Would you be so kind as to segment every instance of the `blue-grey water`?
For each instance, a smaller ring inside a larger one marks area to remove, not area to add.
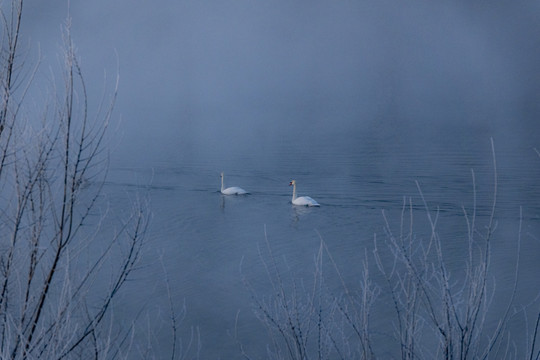
[[[199,329],[202,358],[241,358],[239,343],[253,356],[262,357],[270,340],[265,329],[253,313],[254,303],[244,278],[264,297],[272,293],[263,262],[269,260],[264,249],[269,245],[285,279],[312,279],[314,271],[314,260],[322,238],[348,286],[355,291],[359,285],[363,262],[367,255],[374,281],[381,280],[373,261],[374,236],[384,239],[383,210],[394,230],[398,232],[404,196],[414,204],[415,229],[419,237],[430,235],[417,182],[433,214],[439,209],[438,227],[446,261],[458,280],[465,259],[467,229],[463,209],[472,214],[475,191],[479,230],[486,226],[494,195],[494,164],[489,132],[494,135],[497,179],[496,230],[493,243],[490,281],[494,279],[498,302],[494,301],[491,321],[498,318],[512,289],[519,231],[520,207],[523,215],[521,238],[521,265],[515,307],[525,306],[534,300],[539,289],[536,275],[540,269],[537,260],[540,248],[540,158],[534,150],[536,139],[525,134],[498,133],[497,127],[485,133],[459,128],[447,133],[424,137],[402,137],[394,127],[381,125],[368,133],[337,136],[326,141],[323,133],[312,133],[298,141],[284,131],[282,141],[255,143],[241,150],[225,144],[216,151],[196,151],[190,156],[163,154],[153,161],[113,159],[105,189],[113,208],[124,206],[126,200],[137,196],[149,199],[148,207],[152,216],[140,268],[118,304],[120,315],[128,317],[144,308],[150,319],[144,318],[143,325],[151,328],[162,346],[160,355],[166,357],[170,350],[171,336],[168,299],[165,277],[169,278],[170,296],[178,313],[185,303],[186,313],[181,325],[183,340],[187,343],[190,328]],[[373,314],[374,338],[379,340],[392,335],[393,311],[384,307]],[[288,184],[292,178],[297,180],[299,195],[310,195],[322,205],[318,208],[295,207],[290,203],[292,191]],[[220,171],[225,171],[225,185],[242,187],[250,193],[244,196],[225,196],[220,193]],[[338,292],[341,285],[329,270],[329,284]],[[382,292],[378,305],[387,300],[385,282],[379,281]],[[390,356],[384,346],[375,350],[379,355]],[[520,318],[516,329],[524,331],[525,322]]]
[[[371,318],[376,354],[381,358],[399,357],[391,345],[393,314],[384,282],[373,263],[374,237],[384,244],[384,213],[394,231],[399,231],[404,200],[413,204],[414,228],[419,240],[430,235],[422,193],[432,216],[439,210],[438,227],[445,259],[456,283],[461,279],[467,248],[467,223],[463,210],[471,214],[476,204],[477,226],[481,233],[487,224],[497,182],[495,217],[496,229],[492,245],[489,288],[495,290],[487,327],[497,321],[512,292],[518,237],[521,241],[518,293],[512,308],[530,311],[527,323],[522,315],[513,317],[510,328],[521,352],[538,309],[540,234],[540,160],[535,148],[540,150],[540,79],[538,2],[497,0],[489,3],[469,1],[279,1],[270,3],[206,1],[116,1],[25,3],[22,37],[29,50],[20,57],[29,65],[42,63],[27,97],[31,105],[50,95],[52,84],[63,89],[61,75],[51,82],[50,73],[57,74],[61,29],[69,12],[72,35],[88,89],[89,113],[93,119],[104,86],[106,99],[115,75],[120,74],[119,91],[106,148],[110,153],[109,174],[103,189],[108,218],[113,224],[130,213],[133,201],[145,202],[149,225],[139,266],[115,301],[113,318],[127,329],[135,318],[134,357],[144,357],[146,347],[160,358],[169,358],[172,345],[169,297],[176,315],[187,309],[178,330],[185,346],[192,331],[200,336],[200,359],[240,359],[240,343],[253,358],[263,358],[271,338],[253,312],[253,300],[244,278],[260,297],[273,295],[263,261],[269,261],[265,248],[269,246],[285,280],[313,279],[314,259],[323,239],[347,286],[356,290],[366,256],[373,281],[382,289]],[[310,195],[322,205],[318,208],[298,208],[291,206],[291,179],[297,180],[299,195]],[[221,171],[225,172],[226,185],[246,188],[250,195],[226,198],[219,193]],[[324,271],[330,291],[339,294],[343,287],[325,256]],[[491,138],[494,142],[497,178],[495,182]],[[382,252],[382,258],[391,263],[392,255]]]

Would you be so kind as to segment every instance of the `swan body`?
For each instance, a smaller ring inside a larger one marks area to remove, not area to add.
[[[293,189],[292,202],[294,205],[305,206],[320,206],[320,204],[312,198],[308,196],[305,196],[297,197],[296,192],[296,182],[297,181],[293,180],[289,183],[289,186],[293,186]]]
[[[225,188],[224,185],[224,174],[222,171],[220,175],[221,179],[221,193],[225,195],[238,195],[247,194],[247,191],[239,187],[233,187]]]

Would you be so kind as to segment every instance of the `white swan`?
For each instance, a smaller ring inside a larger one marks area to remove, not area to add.
[[[294,205],[307,206],[320,206],[320,204],[315,201],[315,200],[308,196],[297,197],[296,194],[296,182],[297,181],[293,180],[289,183],[289,186],[293,185],[293,189],[292,202]]]
[[[224,174],[222,171],[220,175],[221,179],[221,193],[225,195],[238,195],[247,194],[247,191],[239,187],[234,187],[224,188]]]

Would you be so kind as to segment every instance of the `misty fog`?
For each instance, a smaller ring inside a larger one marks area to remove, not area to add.
[[[506,2],[418,1],[403,3],[394,1],[294,2],[255,3],[247,1],[227,2],[77,2],[69,3],[74,38],[88,83],[101,94],[104,70],[113,78],[119,61],[120,91],[116,114],[122,118],[122,142],[115,151],[123,161],[157,160],[161,152],[182,157],[229,151],[245,152],[284,137],[294,139],[302,146],[312,143],[331,144],[328,137],[354,142],[358,138],[377,137],[379,128],[394,127],[398,135],[439,137],[443,141],[449,140],[445,133],[457,124],[464,129],[483,128],[487,137],[501,135],[499,141],[526,141],[531,132],[537,134],[538,96],[540,80],[540,25],[537,20],[538,5],[531,1]],[[32,44],[39,43],[44,54],[44,66],[54,66],[61,25],[67,17],[67,3],[57,0],[52,4],[26,4],[26,37]],[[152,156],[145,150],[150,146],[157,150]]]
[[[150,199],[152,216],[144,270],[121,312],[139,311],[138,305],[149,301],[140,294],[155,290],[152,306],[163,312],[166,297],[158,257],[170,274],[173,301],[187,304],[186,326],[200,326],[203,342],[213,357],[236,358],[238,351],[228,335],[239,313],[240,332],[260,351],[266,343],[259,334],[249,297],[239,274],[240,263],[260,289],[266,276],[256,260],[265,229],[279,259],[289,259],[286,269],[309,275],[319,236],[326,240],[351,284],[356,280],[356,267],[373,248],[373,234],[382,232],[381,210],[399,216],[405,196],[422,205],[418,187],[422,187],[428,204],[441,211],[442,227],[453,266],[463,258],[463,210],[478,205],[480,222],[485,221],[493,196],[493,138],[499,174],[500,235],[493,259],[503,293],[510,287],[508,274],[515,242],[508,240],[518,229],[521,205],[527,222],[522,287],[528,296],[537,289],[536,282],[540,208],[540,162],[534,150],[540,147],[540,4],[536,1],[428,0],[254,1],[57,0],[50,2],[26,1],[23,31],[28,63],[41,58],[42,73],[34,80],[40,90],[29,95],[36,104],[51,85],[50,74],[58,68],[62,26],[70,16],[72,33],[89,94],[90,108],[94,108],[119,73],[119,91],[107,145],[110,152],[110,178],[104,187],[113,212],[138,190]],[[289,181],[296,178],[301,195],[313,196],[322,206],[314,211],[291,207]],[[219,171],[225,171],[227,184],[246,188],[251,195],[231,198],[219,194]]]

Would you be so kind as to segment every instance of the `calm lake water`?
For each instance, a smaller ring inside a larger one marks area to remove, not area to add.
[[[490,138],[494,141],[497,174],[496,229],[492,244],[489,289],[495,291],[486,323],[487,333],[499,319],[512,293],[518,238],[521,242],[519,277],[513,309],[526,309],[528,323],[520,312],[508,325],[520,354],[539,310],[540,200],[540,127],[540,53],[539,2],[409,1],[233,2],[166,1],[162,3],[117,1],[25,3],[19,65],[26,64],[16,87],[21,94],[34,65],[41,64],[26,96],[28,108],[20,109],[23,116],[43,121],[41,102],[63,88],[61,45],[60,24],[69,24],[85,80],[89,119],[101,118],[113,91],[115,74],[120,73],[119,93],[111,122],[121,121],[111,128],[109,172],[103,191],[109,218],[113,223],[129,214],[134,200],[147,201],[149,224],[139,266],[115,300],[113,318],[126,329],[135,321],[134,358],[170,357],[172,338],[169,299],[177,316],[186,311],[178,330],[185,350],[192,332],[200,334],[200,359],[239,359],[242,345],[251,358],[264,359],[271,338],[255,314],[252,293],[268,301],[275,294],[264,264],[274,258],[284,283],[310,285],[315,271],[315,257],[323,240],[335,264],[324,255],[325,292],[340,297],[344,285],[357,292],[366,259],[372,281],[381,291],[370,315],[375,354],[382,359],[400,357],[394,337],[395,316],[388,288],[373,259],[376,236],[383,262],[390,267],[393,257],[385,248],[385,215],[393,231],[399,232],[403,202],[412,202],[415,236],[420,242],[431,234],[421,193],[433,218],[436,214],[443,256],[455,284],[461,282],[468,247],[465,211],[471,215],[476,205],[477,229],[484,231],[494,199],[494,163]],[[311,196],[322,205],[316,209],[291,206],[291,180],[296,179],[298,194]],[[240,186],[250,193],[245,196],[224,196],[219,193],[221,171],[228,186]],[[195,358],[196,345],[192,345],[188,358]]]
[[[362,134],[343,134],[325,139],[322,132],[312,136],[310,141],[298,141],[285,134],[245,145],[228,147],[225,142],[216,145],[215,151],[206,151],[194,144],[178,143],[179,155],[173,152],[142,160],[113,158],[105,191],[113,209],[125,207],[128,200],[137,196],[148,199],[152,217],[139,271],[134,274],[116,305],[116,317],[127,318],[145,309],[140,328],[150,327],[161,347],[158,352],[163,358],[169,355],[171,340],[168,298],[165,277],[169,278],[171,295],[177,314],[185,303],[186,312],[180,330],[184,343],[188,342],[190,329],[195,327],[200,332],[201,358],[232,359],[241,357],[238,340],[255,359],[263,356],[270,340],[264,327],[253,313],[253,299],[242,279],[246,278],[260,296],[272,294],[270,283],[260,253],[268,244],[284,278],[311,280],[314,272],[314,259],[322,238],[351,290],[358,289],[363,259],[368,258],[374,281],[381,280],[373,261],[374,233],[380,239],[384,238],[383,210],[392,225],[397,231],[404,197],[411,199],[414,206],[415,226],[418,237],[429,235],[425,211],[416,183],[420,186],[431,210],[440,209],[439,230],[449,268],[456,270],[463,266],[467,229],[462,210],[473,211],[473,191],[472,169],[475,177],[479,228],[485,227],[493,197],[493,167],[490,136],[494,136],[498,175],[497,228],[492,251],[492,267],[498,298],[506,299],[511,291],[521,206],[523,214],[521,265],[516,306],[532,302],[540,289],[538,281],[540,246],[540,160],[534,149],[540,142],[527,132],[510,134],[496,129],[463,129],[410,136],[395,127],[385,126]],[[384,305],[388,298],[388,290],[382,280],[380,300],[372,319],[375,341],[388,338],[392,333],[392,308]],[[298,208],[290,203],[292,190],[287,183],[296,178],[298,195],[310,195],[322,205],[318,208]],[[250,193],[245,196],[224,196],[219,193],[221,171],[225,172],[225,185],[242,187]],[[383,357],[398,355],[388,353],[388,347],[376,348],[375,353]],[[341,285],[329,274],[328,285],[338,292]],[[496,313],[505,304],[495,301],[493,305]],[[515,329],[524,330],[524,321],[520,318]]]

